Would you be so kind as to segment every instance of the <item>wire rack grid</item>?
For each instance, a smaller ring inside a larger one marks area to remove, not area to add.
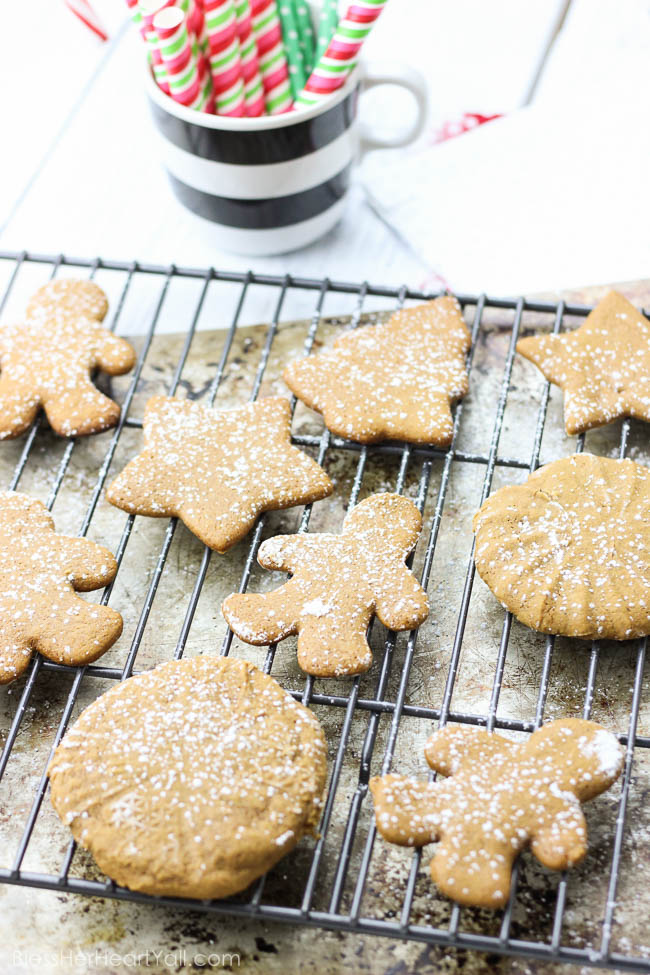
[[[418,630],[399,637],[374,626],[375,663],[371,684],[359,678],[334,686],[307,676],[301,685],[281,680],[293,696],[321,712],[335,714],[337,734],[331,741],[330,776],[318,838],[298,863],[289,900],[282,897],[282,884],[264,877],[238,898],[203,903],[137,894],[101,877],[89,877],[82,858],[77,872],[73,867],[78,848],[69,840],[57,871],[38,872],[25,867],[47,790],[47,760],[60,740],[87,687],[91,697],[133,673],[165,571],[178,525],[176,519],[168,520],[134,619],[130,643],[117,667],[101,663],[72,669],[35,655],[7,725],[0,760],[0,780],[8,774],[22,727],[30,720],[37,688],[63,674],[71,682],[54,726],[12,861],[0,868],[0,882],[133,901],[181,906],[204,911],[418,941],[439,946],[642,972],[648,970],[646,951],[614,936],[635,758],[650,746],[650,738],[638,733],[647,644],[642,639],[633,651],[631,699],[618,739],[626,746],[625,765],[606,847],[607,871],[597,878],[603,912],[589,928],[589,936],[573,937],[567,922],[571,878],[545,879],[553,895],[543,933],[517,919],[522,890],[520,860],[514,870],[510,900],[504,911],[485,914],[445,904],[446,924],[431,923],[418,907],[423,883],[428,897],[435,897],[421,867],[421,852],[399,851],[399,889],[389,911],[370,893],[376,876],[378,848],[368,795],[369,775],[385,773],[398,761],[404,719],[413,720],[428,734],[432,723],[462,722],[525,735],[541,725],[547,711],[557,647],[553,637],[540,638],[537,649],[540,665],[532,716],[515,718],[500,711],[513,625],[511,614],[504,614],[485,708],[451,707],[463,673],[464,641],[474,593],[473,541],[464,564],[445,674],[435,675],[443,694],[437,706],[412,699],[411,684],[418,655]],[[121,281],[110,327],[121,327],[125,306],[137,279],[145,275],[157,288],[133,372],[124,381],[121,418],[115,430],[102,435],[101,455],[78,533],[84,537],[92,526],[123,434],[143,424],[132,414],[172,284],[184,279],[196,283],[195,300],[177,329],[185,335],[166,387],[169,395],[180,392],[207,296],[229,284],[234,296],[232,318],[220,334],[220,350],[201,399],[213,406],[231,365],[243,309],[253,287],[268,295],[274,309],[263,336],[249,394],[252,401],[261,393],[265,374],[292,295],[311,302],[303,348],[308,354],[318,342],[327,303],[348,301],[350,328],[360,325],[370,298],[395,307],[434,296],[410,289],[193,268],[2,252],[0,258],[6,284],[0,303],[2,314],[21,274],[36,267],[42,281],[49,275],[111,273]],[[485,343],[489,314],[503,316],[496,327],[504,353],[494,385],[487,440],[479,444],[462,441],[467,399],[455,407],[453,445],[447,450],[391,443],[365,447],[333,436],[326,430],[294,434],[292,440],[325,465],[335,456],[348,466],[347,507],[357,502],[372,464],[379,459],[392,473],[391,490],[411,493],[426,520],[415,563],[423,586],[428,587],[456,469],[472,470],[479,486],[476,508],[491,492],[497,474],[524,476],[539,466],[551,390],[545,382],[535,400],[532,444],[526,457],[502,455],[504,419],[512,390],[516,341],[530,313],[559,333],[567,316],[585,317],[589,307],[458,294],[473,336],[467,364],[474,384],[485,380],[474,372],[476,351]],[[198,552],[173,656],[179,659],[186,650],[206,579],[216,559],[206,546]],[[21,445],[8,488],[19,489],[29,464],[39,465],[38,445],[48,426],[38,417]],[[65,440],[49,483],[46,505],[51,510],[71,473],[78,440]],[[246,591],[269,516],[259,518],[239,558],[239,591]],[[603,649],[595,642],[590,649],[580,714],[592,716]],[[121,575],[136,519],[127,516],[115,549]],[[624,457],[629,446],[631,423],[622,421],[616,455]],[[233,634],[228,629],[214,649],[228,655],[233,647]],[[303,508],[296,530],[309,530],[313,506]],[[270,646],[262,669],[271,674],[276,660],[276,646]],[[105,605],[115,589],[115,581],[100,596]],[[572,447],[584,450],[584,435]],[[425,769],[419,753],[415,767]]]

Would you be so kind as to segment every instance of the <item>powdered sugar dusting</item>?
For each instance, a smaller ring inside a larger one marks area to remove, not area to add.
[[[424,751],[431,768],[451,778],[425,783],[394,774],[371,780],[377,826],[385,839],[401,845],[421,846],[431,841],[440,841],[430,869],[437,884],[449,896],[463,904],[502,906],[509,895],[512,864],[517,853],[529,844],[541,863],[554,869],[564,869],[580,861],[586,852],[586,827],[579,803],[602,793],[614,782],[621,770],[620,750],[613,735],[594,723],[579,719],[565,719],[546,724],[520,745],[484,729],[450,725],[432,735]],[[616,762],[613,744],[619,752]]]
[[[390,629],[399,630],[416,627],[426,618],[428,611],[426,594],[404,562],[416,544],[421,528],[421,517],[415,505],[409,499],[393,494],[377,494],[366,499],[347,514],[341,535],[325,534],[279,536],[266,540],[261,546],[258,557],[260,564],[271,569],[281,569],[292,574],[291,580],[279,589],[265,594],[234,594],[224,602],[223,613],[232,629],[241,639],[254,644],[270,644],[298,632],[298,660],[304,671],[319,676],[337,676],[361,673],[368,669],[373,658],[366,637],[367,626],[374,611]]]
[[[76,839],[93,853],[101,869],[119,882],[145,892],[200,897],[223,896],[241,889],[265,871],[317,824],[326,772],[326,746],[316,718],[272,679],[244,661],[217,656],[169,662],[116,686],[87,708],[59,745],[50,767],[53,805],[63,820],[69,824]]]
[[[116,561],[108,550],[85,538],[73,538],[56,534],[52,517],[41,502],[25,494],[7,491],[0,494],[0,683],[8,683],[22,674],[28,666],[34,649],[58,663],[84,664],[95,660],[115,642],[122,630],[121,616],[111,608],[86,602],[77,596],[75,590],[86,591],[100,588],[111,582],[117,571]]]
[[[650,421],[650,323],[622,294],[612,291],[596,307],[577,330],[568,334],[531,337],[520,340],[516,349],[536,364],[548,379],[563,388],[565,399],[565,421],[568,434],[577,434],[624,416],[630,416]]]
[[[541,467],[523,484],[501,488],[485,502],[473,521],[476,538],[475,560],[478,572],[503,605],[527,625],[544,632],[587,638],[631,639],[650,633],[650,470],[633,462],[578,454]]]
[[[283,375],[290,389],[309,406],[323,413],[327,427],[340,436],[363,442],[373,442],[386,438],[396,438],[419,443],[429,443],[445,446],[450,443],[453,429],[450,404],[468,393],[468,382],[465,359],[471,341],[456,298],[447,296],[393,313],[388,323],[361,327],[338,338],[331,350],[289,363]]]
[[[624,753],[615,736],[604,729],[599,729],[582,747],[584,755],[597,758],[597,773],[609,777],[616,777],[622,769],[624,758]]]
[[[321,597],[317,597],[303,604],[302,610],[303,614],[312,616],[321,617],[328,615],[334,609],[334,605],[331,601],[327,602]]]
[[[121,414],[118,405],[94,387],[90,375],[98,367],[115,376],[130,371],[135,360],[134,350],[129,343],[99,326],[108,308],[105,294],[94,282],[70,279],[60,279],[49,282],[39,290],[28,305],[26,321],[0,327],[0,439],[16,437],[30,426],[40,406],[44,408],[52,428],[61,435],[70,436],[97,432],[114,425]]]
[[[269,397],[233,410],[217,411],[195,403],[171,397],[153,397],[147,404],[144,420],[144,448],[110,486],[106,494],[110,502],[132,513],[154,516],[177,516],[205,543],[220,552],[224,552],[245,535],[261,512],[318,500],[332,493],[332,485],[322,467],[290,443],[290,403],[285,398]]]

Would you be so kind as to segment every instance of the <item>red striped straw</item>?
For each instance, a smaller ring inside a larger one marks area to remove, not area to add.
[[[272,115],[289,111],[293,106],[290,87],[288,68],[284,50],[281,25],[277,12],[275,0],[251,0],[253,30],[258,52],[260,70],[264,87],[267,112]]]
[[[202,36],[203,28],[203,4],[202,0],[174,0],[175,5],[179,6],[185,14],[187,30],[191,40],[195,38],[199,42]]]
[[[146,41],[146,34],[143,22],[143,18],[141,13],[139,0],[126,0],[127,7],[129,8],[130,15],[133,22],[138,29],[142,37]],[[151,61],[151,53],[148,49],[147,55]]]
[[[195,55],[198,60],[200,78],[203,83],[211,73],[207,56],[206,44],[204,38],[204,19],[203,0],[171,0],[185,13],[185,22]],[[208,113],[213,113],[213,105],[211,104],[205,108]]]
[[[246,114],[244,87],[236,18],[233,0],[204,0],[204,37],[207,41],[210,67],[215,98],[215,109],[217,114],[240,118]]]
[[[174,4],[174,0],[136,0],[141,18],[140,29],[147,45],[151,60],[155,79],[158,85],[166,94],[170,94],[167,72],[159,47],[159,39],[156,31],[153,26],[153,20],[158,11]]]
[[[153,16],[153,28],[157,34],[160,52],[167,71],[171,97],[176,101],[190,108],[201,109],[205,107],[209,98],[210,90],[202,79],[196,50],[190,39],[187,28],[186,17],[182,9],[174,6],[165,6]]]
[[[204,18],[204,12],[202,0],[189,0],[187,15],[187,24],[189,32],[199,40],[203,37]],[[185,5],[181,4],[182,8]]]
[[[64,0],[67,6],[79,19],[86,26],[97,36],[103,41],[108,41],[108,35],[102,23],[88,0]]]
[[[241,68],[244,85],[246,116],[251,117],[259,117],[265,113],[264,89],[259,67],[257,47],[252,29],[252,14],[249,0],[235,0],[235,11],[240,49]]]
[[[385,6],[387,0],[353,0],[344,16],[339,22],[330,43],[316,65],[303,90],[296,98],[296,107],[311,106],[318,103],[324,98],[344,85],[355,66],[362,46]]]

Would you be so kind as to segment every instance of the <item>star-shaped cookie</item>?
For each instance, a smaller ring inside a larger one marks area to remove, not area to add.
[[[135,457],[108,488],[107,497],[111,503],[131,513],[155,517],[176,516],[208,546],[223,553],[246,535],[260,513],[315,501],[327,496],[334,490],[330,479],[318,464],[290,443],[290,401],[280,397],[268,397],[236,409],[220,411],[207,408],[196,402],[161,396],[148,400],[144,417],[144,444],[142,452]]]
[[[466,357],[470,344],[470,336],[455,298],[447,296],[394,313],[387,323],[365,326],[341,335],[330,350],[290,362],[283,374],[286,384],[306,405],[322,413],[327,427],[335,434],[362,443],[372,443],[390,438],[445,447],[451,443],[453,427],[450,405],[468,392]]]
[[[561,387],[564,393],[564,413],[566,433],[575,435],[611,422],[620,417],[633,417],[650,422],[650,322],[621,294],[611,291],[596,307],[577,330],[565,334],[528,337],[517,342],[517,350],[538,367],[549,381]]]
[[[614,735],[594,722],[578,719],[563,719],[546,724],[520,745],[484,729],[465,726],[447,726],[431,735],[424,752],[430,768],[450,778],[428,783],[393,774],[370,780],[378,830],[387,841],[404,846],[418,846],[440,841],[430,867],[433,880],[447,896],[462,904],[498,908],[508,901],[513,861],[527,845],[542,864],[558,871],[579,863],[587,852],[587,828],[580,804],[602,793],[619,777],[625,756]]]
[[[108,550],[87,539],[55,534],[53,518],[41,502],[25,494],[0,491],[0,684],[10,683],[27,669],[34,650],[56,662],[73,665],[89,664],[110,648],[122,633],[122,616],[109,607],[86,602],[75,594],[102,588],[112,581],[117,571],[116,561]]]
[[[0,326],[0,439],[16,438],[29,427],[42,406],[53,430],[64,437],[96,433],[116,425],[120,415],[119,405],[100,392],[90,380],[96,367],[114,376],[129,372],[135,362],[135,352],[130,344],[100,326],[108,308],[107,298],[100,287],[88,280],[57,279],[41,287],[28,304],[25,322]]]
[[[264,646],[298,632],[298,661],[303,670],[315,676],[333,677],[363,673],[371,666],[372,656],[367,640],[367,628],[373,612],[391,630],[411,629],[421,624],[429,613],[426,594],[404,562],[415,546],[421,530],[422,520],[417,507],[406,497],[385,493],[371,496],[352,509],[346,516],[341,534],[284,535],[267,539],[259,549],[258,560],[263,567],[292,573],[291,580],[273,592],[262,594],[232,594],[223,603],[224,616],[235,633],[246,642]]]

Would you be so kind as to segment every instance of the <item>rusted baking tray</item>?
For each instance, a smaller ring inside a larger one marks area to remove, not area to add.
[[[264,515],[246,540],[223,556],[210,552],[177,521],[127,517],[104,500],[104,484],[137,452],[145,402],[151,394],[170,393],[229,407],[269,394],[288,394],[280,375],[287,358],[318,349],[342,329],[379,318],[395,307],[431,297],[411,290],[322,280],[6,252],[0,255],[0,306],[4,316],[20,316],[29,295],[51,275],[93,276],[110,297],[109,326],[133,340],[140,358],[134,371],[103,386],[124,408],[117,429],[75,441],[57,438],[39,418],[25,438],[0,445],[1,484],[39,496],[53,511],[58,531],[95,538],[115,551],[121,570],[100,599],[117,607],[125,619],[122,639],[97,663],[77,670],[35,657],[26,677],[1,692],[0,882],[147,903],[158,900],[117,886],[98,873],[90,856],[76,847],[50,807],[45,769],[52,750],[79,711],[114,682],[173,657],[210,653],[233,654],[255,661],[316,712],[329,741],[329,782],[319,839],[304,842],[249,890],[227,901],[163,901],[195,910],[320,927],[494,953],[648,972],[650,823],[648,693],[644,678],[646,643],[610,644],[546,638],[513,621],[474,574],[471,516],[492,490],[523,479],[537,466],[580,449],[650,463],[647,427],[626,420],[574,440],[563,433],[561,394],[514,351],[517,338],[525,332],[574,328],[590,309],[582,306],[458,295],[472,334],[469,395],[456,409],[453,447],[446,451],[394,443],[365,447],[330,436],[318,416],[294,401],[293,441],[319,460],[336,483],[333,496],[312,506]],[[527,854],[519,860],[506,910],[494,912],[458,908],[436,892],[420,853],[388,846],[375,835],[368,777],[390,770],[425,775],[423,744],[435,725],[460,721],[524,736],[550,718],[589,715],[615,731],[627,750],[624,774],[611,791],[586,806],[591,851],[582,865],[565,875],[548,873]],[[261,540],[278,532],[338,530],[347,507],[377,490],[404,492],[422,511],[425,526],[412,565],[430,594],[431,616],[417,632],[395,635],[376,622],[372,629],[373,667],[359,679],[307,679],[298,667],[292,639],[266,650],[240,644],[226,626],[218,607],[230,591],[274,588],[279,578],[258,568],[255,559]]]

